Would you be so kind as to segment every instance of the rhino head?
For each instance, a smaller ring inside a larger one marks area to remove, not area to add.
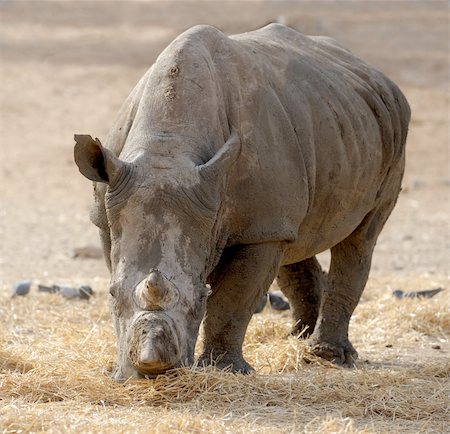
[[[233,130],[228,141],[208,161],[192,161],[188,154],[159,156],[149,155],[144,151],[132,152],[121,159],[88,135],[76,135],[74,154],[76,164],[83,175],[96,183],[106,183],[104,199],[107,227],[102,236],[106,249],[106,260],[111,271],[110,292],[110,308],[117,336],[118,356],[114,378],[120,380],[132,377],[155,376],[171,368],[193,364],[195,346],[200,323],[205,313],[207,293],[206,278],[218,259],[217,242],[223,208],[221,199],[229,170],[239,155],[240,143],[237,133]]]

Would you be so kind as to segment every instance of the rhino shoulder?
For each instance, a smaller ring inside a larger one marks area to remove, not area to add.
[[[205,24],[201,24],[193,26],[180,35],[180,37],[199,36],[203,37],[222,38],[227,36],[217,28],[211,25]]]
[[[176,55],[188,51],[191,55],[193,51],[201,51],[206,48],[212,53],[218,48],[217,44],[222,41],[223,42],[228,40],[228,36],[214,26],[202,24],[200,25],[196,25],[190,28],[177,37],[163,52],[163,57],[167,57],[168,54],[178,56]]]

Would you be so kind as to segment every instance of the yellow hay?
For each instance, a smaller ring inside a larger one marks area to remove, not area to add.
[[[6,430],[32,432],[46,431],[143,432],[322,432],[326,433],[381,432],[444,432],[448,419],[449,362],[446,356],[450,326],[448,316],[449,302],[445,291],[431,300],[393,300],[389,293],[370,288],[355,313],[351,334],[361,356],[356,369],[342,369],[309,355],[304,342],[288,335],[291,321],[289,313],[266,310],[252,319],[244,347],[245,356],[256,369],[256,373],[246,376],[208,369],[179,369],[153,380],[128,381],[124,384],[116,384],[108,376],[114,357],[115,340],[106,305],[106,291],[101,291],[90,301],[68,301],[56,295],[32,293],[28,297],[12,299],[2,296],[0,313],[4,321],[0,359],[1,375],[0,425]]]

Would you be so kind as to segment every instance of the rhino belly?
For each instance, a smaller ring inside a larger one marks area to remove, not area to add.
[[[356,207],[353,201],[353,207],[349,209],[341,203],[338,203],[332,213],[325,216],[323,209],[316,212],[312,212],[306,216],[300,225],[297,239],[287,245],[282,261],[282,265],[286,265],[298,262],[316,255],[333,247],[350,235],[360,224],[364,218],[374,206],[374,199],[368,194],[367,201],[360,202],[360,206]]]

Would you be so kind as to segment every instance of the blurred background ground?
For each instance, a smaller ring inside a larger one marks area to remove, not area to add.
[[[407,147],[407,167],[400,199],[378,242],[368,291],[363,298],[373,309],[396,288],[411,290],[442,286],[448,289],[437,297],[444,306],[448,299],[450,251],[449,83],[449,13],[447,1],[94,1],[1,1],[0,5],[0,299],[4,309],[0,310],[0,321],[5,324],[4,337],[20,346],[14,324],[20,314],[33,315],[33,310],[24,311],[8,298],[12,282],[24,279],[45,283],[90,283],[98,293],[97,303],[103,306],[108,276],[103,260],[74,258],[74,251],[79,247],[99,245],[95,229],[87,218],[92,186],[79,174],[72,157],[73,133],[87,133],[104,139],[123,100],[164,47],[176,36],[191,25],[202,23],[212,24],[229,34],[253,30],[277,19],[307,34],[329,35],[387,74],[401,87],[412,107],[412,118]],[[405,344],[394,357],[411,367],[416,363],[448,357],[448,345],[445,341],[446,331],[441,329],[429,338]],[[373,347],[365,347],[362,337],[358,345],[373,358],[387,351],[382,340]],[[72,320],[76,323],[83,305],[75,304]],[[363,334],[364,322],[355,321],[355,335]],[[382,323],[382,318],[373,311],[372,323]],[[439,340],[441,351],[428,351]],[[34,296],[29,299],[38,306],[40,302]],[[90,318],[95,324],[98,319],[93,312]],[[412,425],[412,432],[424,425]],[[43,306],[36,315],[45,315]],[[342,430],[349,428],[340,420]],[[54,305],[48,311],[55,314]],[[321,259],[327,264],[326,254]]]
[[[448,276],[449,253],[450,177],[449,167],[448,92],[448,3],[444,1],[289,1],[178,1],[112,1],[1,1],[0,56],[0,79],[1,205],[0,284],[8,286],[17,279],[55,280],[73,278],[89,280],[96,276],[107,276],[102,260],[72,260],[73,250],[81,246],[98,243],[94,228],[88,221],[88,206],[91,196],[91,184],[79,175],[72,157],[73,133],[87,133],[104,139],[123,100],[163,48],[183,30],[194,24],[209,23],[228,33],[245,32],[278,19],[305,33],[330,35],[388,75],[401,86],[412,107],[412,119],[407,148],[407,167],[402,196],[379,241],[374,260],[373,275],[411,275]]]

